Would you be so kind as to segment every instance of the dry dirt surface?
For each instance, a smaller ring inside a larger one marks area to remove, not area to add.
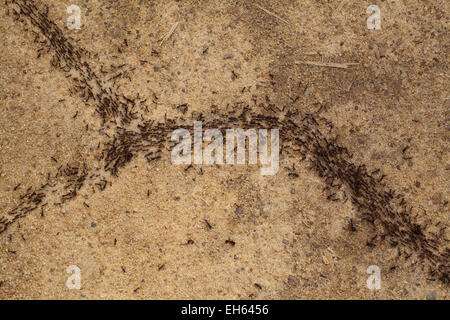
[[[367,1],[286,0],[280,1],[212,1],[0,0],[0,299],[448,299],[450,262],[449,229],[449,122],[448,35],[449,1],[426,1],[379,0]],[[280,129],[280,169],[275,175],[261,175],[259,165],[174,165],[171,160],[171,132],[182,127],[192,132],[195,119],[203,121],[203,129]],[[376,11],[367,10],[371,4],[379,7],[380,28],[368,29]],[[380,273],[380,287],[374,288],[366,283],[375,267]],[[80,8],[80,27],[75,29],[74,11],[67,10],[72,4]],[[71,287],[74,274],[79,276],[80,289]]]

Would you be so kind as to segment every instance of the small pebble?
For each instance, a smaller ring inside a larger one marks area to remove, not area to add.
[[[298,284],[298,280],[295,276],[289,275],[288,280],[288,284],[291,286],[296,287]]]
[[[428,293],[426,297],[427,300],[436,300],[436,292],[434,291],[432,291]]]
[[[442,194],[440,193],[436,193],[432,196],[431,200],[434,205],[436,205],[440,204],[440,203],[442,199]]]

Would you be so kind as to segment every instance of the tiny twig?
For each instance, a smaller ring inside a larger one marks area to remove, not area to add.
[[[346,69],[350,66],[359,64],[357,63],[342,63],[326,62],[322,62],[304,61],[297,61],[294,63],[299,64],[304,64],[316,66],[327,67],[337,68]]]
[[[163,43],[171,37],[177,27],[179,23],[180,22],[176,22],[171,28],[169,32],[160,40],[161,44]]]
[[[268,14],[286,23],[287,24],[289,24],[289,22],[283,19],[274,13],[256,4],[252,4],[262,10]]]
[[[319,54],[315,51],[310,51],[312,52],[305,52],[302,54],[307,55],[315,55]]]

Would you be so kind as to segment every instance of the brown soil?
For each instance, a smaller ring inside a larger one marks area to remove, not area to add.
[[[66,4],[49,1],[6,0],[0,7],[0,54],[0,297],[4,299],[43,298],[66,299],[106,298],[169,299],[183,298],[240,299],[448,299],[449,277],[449,190],[448,1],[372,1],[381,8],[381,30],[366,29],[368,2],[358,1],[252,1],[81,1],[82,27],[78,30],[68,30]],[[280,170],[274,176],[261,176],[257,166],[176,166],[170,162],[170,133],[181,126],[192,130],[193,120],[203,120],[205,128],[280,128]],[[66,267],[76,264],[81,270],[82,290],[68,290]],[[366,285],[368,267],[375,264],[381,268],[382,289],[371,291]],[[353,64],[345,68],[311,65],[305,62]]]

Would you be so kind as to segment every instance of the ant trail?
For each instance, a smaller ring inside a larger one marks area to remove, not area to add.
[[[438,234],[425,235],[423,226],[416,224],[413,212],[404,199],[382,182],[384,175],[379,178],[374,175],[379,169],[370,174],[364,165],[356,165],[351,160],[351,156],[346,148],[339,145],[320,131],[320,121],[325,122],[328,127],[327,131],[331,133],[332,123],[325,118],[317,119],[311,114],[304,115],[289,113],[282,120],[276,116],[264,116],[256,112],[249,112],[248,105],[237,104],[232,105],[233,111],[223,115],[217,111],[195,115],[198,119],[202,119],[205,128],[217,128],[221,130],[235,126],[242,128],[280,128],[281,148],[301,161],[308,160],[311,164],[311,169],[324,180],[329,193],[326,198],[331,201],[340,201],[336,194],[340,191],[345,194],[345,199],[350,199],[362,217],[384,231],[383,238],[390,239],[391,246],[399,246],[403,250],[415,253],[428,265],[431,276],[439,279],[446,284],[450,284],[449,271],[450,250],[446,239],[441,239]],[[56,177],[61,172],[67,187],[66,192],[60,195],[61,203],[76,198],[78,191],[90,181],[93,189],[103,191],[110,182],[102,175],[108,173],[115,176],[138,155],[144,156],[150,164],[162,158],[162,151],[167,148],[168,135],[174,130],[183,127],[192,129],[192,125],[182,118],[165,120],[165,122],[141,121],[137,124],[137,130],[131,130],[126,128],[130,121],[138,118],[133,111],[134,101],[119,95],[93,72],[86,57],[90,54],[81,49],[75,49],[59,28],[29,0],[10,0],[20,8],[14,14],[27,17],[47,40],[51,50],[56,51],[51,65],[58,67],[74,80],[80,90],[84,90],[85,103],[91,99],[95,102],[96,110],[105,122],[119,120],[125,127],[116,126],[114,134],[105,145],[102,155],[102,169],[90,173],[85,163],[80,167],[63,166],[59,168]],[[30,187],[22,197],[20,204],[0,219],[0,233],[16,220],[46,205],[44,201],[49,194],[52,184],[50,176],[48,182],[35,190]],[[186,103],[180,110],[184,115],[187,111]],[[272,108],[260,103],[259,108],[268,109]],[[406,259],[412,254],[406,254]]]
[[[93,69],[86,57],[91,57],[91,53],[83,49],[77,48],[64,36],[62,31],[54,22],[49,19],[47,14],[40,11],[36,6],[33,1],[25,0],[5,0],[6,3],[10,2],[18,7],[19,11],[13,8],[13,12],[16,18],[20,16],[27,17],[30,23],[40,31],[40,35],[35,32],[35,43],[42,37],[45,38],[39,43],[47,45],[47,52],[55,52],[51,59],[51,65],[64,71],[67,75],[74,83],[74,88],[84,100],[85,104],[92,100],[96,107],[95,110],[100,115],[104,122],[120,118],[122,124],[127,124],[136,117],[133,111],[135,101],[118,94],[108,85],[108,81],[100,78]],[[100,73],[104,73],[103,66],[100,69]],[[116,68],[124,67],[122,65]]]

